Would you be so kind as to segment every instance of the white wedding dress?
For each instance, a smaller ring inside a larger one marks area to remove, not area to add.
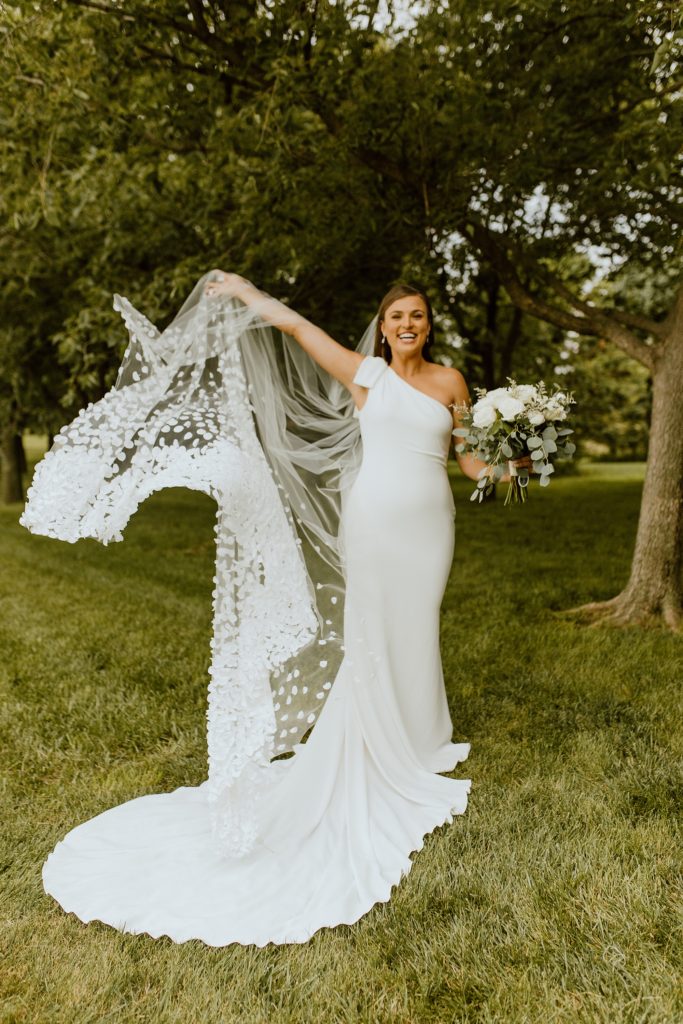
[[[273,760],[253,797],[258,840],[246,856],[228,856],[212,841],[207,784],[136,798],[73,828],[49,856],[42,871],[46,891],[84,922],[102,921],[122,931],[169,937],[177,943],[196,938],[210,945],[305,943],[318,929],[355,922],[376,903],[389,900],[392,888],[411,869],[411,853],[422,848],[424,835],[465,811],[471,781],[444,777],[469,754],[469,743],[452,743],[452,724],[446,699],[439,644],[439,610],[453,556],[455,508],[446,470],[452,427],[451,413],[443,404],[408,383],[380,357],[365,356],[354,381],[368,389],[365,403],[358,412],[362,441],[362,464],[346,501],[341,522],[347,574],[344,613],[344,657],[326,701],[306,742],[299,743],[291,757]]]

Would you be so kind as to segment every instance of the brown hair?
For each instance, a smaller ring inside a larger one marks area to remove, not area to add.
[[[398,299],[411,296],[418,296],[424,301],[427,311],[430,328],[428,337],[422,349],[422,356],[425,361],[432,362],[431,347],[434,342],[433,312],[429,298],[423,289],[404,282],[398,282],[386,293],[381,302],[378,310],[374,349],[374,355],[383,357],[387,363],[391,362],[392,355],[390,346],[382,342],[382,331],[380,326],[388,308]]]

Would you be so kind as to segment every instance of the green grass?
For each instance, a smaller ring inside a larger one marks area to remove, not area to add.
[[[626,581],[638,510],[643,467],[624,464],[583,468],[580,475],[556,479],[520,509],[469,503],[472,483],[455,474],[456,554],[443,608],[441,649],[457,740],[471,740],[472,797],[466,814],[431,834],[389,903],[377,905],[357,925],[319,932],[305,946],[216,948],[127,935],[65,914],[41,889],[41,862],[70,827],[115,804],[144,793],[199,783],[205,776],[205,705],[210,635],[214,510],[208,498],[172,490],[151,498],[128,527],[123,544],[64,543],[30,535],[17,524],[17,506],[0,511],[2,839],[1,1022],[196,1022],[222,1024],[374,1022],[606,1023],[683,1021],[680,828],[676,821],[682,802],[681,639],[659,630],[588,630],[554,619],[552,610],[614,594]]]

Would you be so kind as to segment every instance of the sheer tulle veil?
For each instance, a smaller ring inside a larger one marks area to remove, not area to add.
[[[359,467],[361,455],[359,423],[350,392],[322,368],[292,339],[261,317],[258,303],[247,305],[232,296],[207,297],[204,285],[220,273],[212,270],[200,279],[172,322],[161,332],[125,298],[115,295],[114,306],[121,314],[131,336],[115,384],[101,400],[90,404],[56,436],[49,452],[37,466],[20,522],[33,532],[73,542],[87,536],[105,543],[122,540],[122,531],[143,500],[158,489],[181,486],[203,491],[217,501],[213,632],[207,717],[209,758],[207,786],[215,837],[225,855],[242,856],[255,843],[255,801],[279,766],[278,756],[292,752],[319,715],[343,657],[344,555],[339,532],[345,497]],[[376,321],[372,320],[356,348],[363,356],[373,353]]]

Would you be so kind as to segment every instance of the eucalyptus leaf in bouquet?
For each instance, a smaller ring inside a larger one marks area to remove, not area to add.
[[[458,440],[454,449],[459,453],[470,453],[488,464],[480,471],[476,488],[470,500],[481,500],[503,476],[507,464],[511,480],[504,504],[526,501],[529,473],[526,468],[516,469],[511,461],[529,455],[533,463],[533,471],[540,476],[540,486],[547,486],[554,471],[554,459],[571,459],[577,447],[567,439],[574,431],[560,424],[567,420],[569,406],[576,402],[571,393],[563,391],[557,383],[550,394],[543,380],[535,384],[517,384],[513,378],[507,377],[508,386],[490,390],[474,388],[478,398],[471,407],[464,404],[455,407],[461,425],[452,431]]]

